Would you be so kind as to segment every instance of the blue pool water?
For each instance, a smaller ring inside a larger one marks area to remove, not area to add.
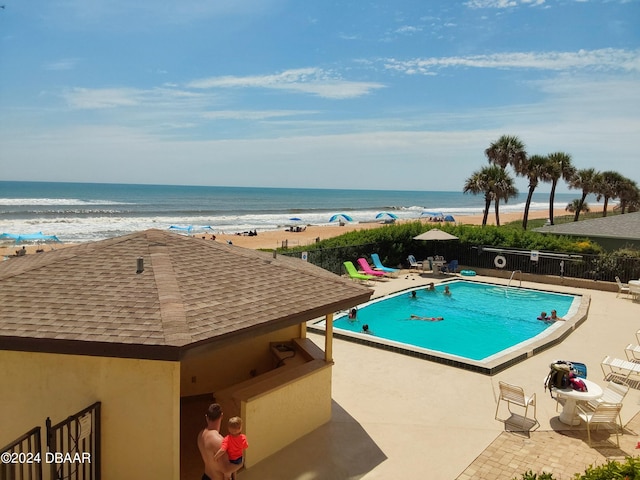
[[[443,294],[444,285],[436,285],[436,291],[427,291],[423,288],[416,289],[416,297],[412,298],[408,291],[371,302],[359,308],[354,322],[346,314],[335,318],[334,329],[361,332],[365,323],[375,337],[446,353],[474,360],[483,360],[497,353],[537,336],[554,325],[537,319],[541,311],[557,310],[557,315],[561,317],[567,316],[573,308],[575,296],[534,290],[463,281],[446,282],[452,293],[451,297]],[[410,319],[411,315],[427,317],[444,317],[443,321],[434,322]]]

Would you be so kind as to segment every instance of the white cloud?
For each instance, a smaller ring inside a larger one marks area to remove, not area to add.
[[[348,81],[337,78],[333,75],[318,68],[303,68],[287,70],[277,74],[237,77],[239,76],[230,76],[214,77],[192,81],[187,86],[191,88],[207,89],[220,88],[261,88],[286,90],[316,95],[324,98],[339,99],[354,98],[369,94],[374,90],[385,87],[381,83]]]
[[[228,119],[233,120],[261,120],[286,117],[293,117],[301,115],[312,114],[317,113],[310,111],[286,110],[266,110],[262,111],[256,110],[220,110],[218,111],[208,111],[202,114],[204,118],[216,120],[224,120]]]
[[[71,70],[75,68],[79,60],[74,58],[70,58],[68,59],[63,59],[46,63],[43,68],[46,70],[56,71]]]
[[[178,108],[190,104],[199,104],[204,103],[204,95],[198,93],[182,90],[167,88],[140,89],[130,88],[81,88],[77,87],[68,90],[62,94],[70,107],[77,109],[107,109],[121,107],[146,106],[156,108],[168,105]]]
[[[526,52],[504,53],[458,57],[424,58],[405,60],[389,59],[385,60],[385,68],[409,74],[419,74],[434,75],[439,69],[460,67],[467,68],[516,69],[532,69],[561,71],[572,69],[589,69],[605,71],[614,70],[640,71],[640,51],[634,51],[615,49],[601,49],[597,50],[580,50],[576,52]]]

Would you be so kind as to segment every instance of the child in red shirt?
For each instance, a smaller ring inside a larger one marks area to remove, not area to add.
[[[225,436],[217,453],[215,454],[214,459],[219,459],[224,453],[226,451],[228,455],[230,464],[233,464],[225,473],[233,474],[240,469],[243,463],[243,453],[244,449],[248,448],[248,443],[245,435],[241,433],[242,427],[242,419],[239,417],[231,417],[228,422],[228,428],[229,434]]]

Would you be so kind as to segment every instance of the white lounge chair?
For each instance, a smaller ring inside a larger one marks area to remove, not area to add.
[[[625,348],[625,352],[626,356],[629,361],[638,362],[640,362],[640,345],[634,344],[628,344]]]
[[[533,406],[534,411],[533,415],[534,425],[538,423],[536,416],[536,396],[534,392],[531,396],[526,396],[523,389],[518,386],[499,381],[499,386],[500,392],[495,414],[495,419],[498,420],[498,412],[501,400],[507,402],[507,407],[510,413],[512,414],[510,406],[514,404],[524,408],[525,410],[522,419],[522,427],[525,431],[528,410],[529,406]]]
[[[640,363],[633,362],[612,357],[606,356],[601,363],[601,366],[605,379],[611,376],[618,376],[624,378],[625,381],[629,379],[633,375],[637,376],[640,380]]]
[[[628,298],[630,292],[630,288],[628,284],[626,284],[622,283],[619,277],[620,276],[615,276],[615,279],[618,286],[618,290],[617,297],[621,294],[626,294]]]
[[[407,258],[408,262],[409,262],[410,268],[421,269],[422,269],[423,265],[421,262],[417,262],[414,256],[413,255],[409,255]]]
[[[579,405],[577,406],[578,416],[587,424],[588,440],[589,446],[591,446],[591,440],[590,431],[591,425],[596,424],[596,429],[599,424],[611,424],[615,425],[616,442],[619,449],[618,425],[620,428],[621,435],[623,432],[623,428],[620,416],[620,411],[622,407],[621,403],[614,404],[602,403],[597,406],[595,410],[586,410]]]

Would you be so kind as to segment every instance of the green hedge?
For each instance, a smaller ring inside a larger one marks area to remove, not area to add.
[[[576,473],[573,478],[575,480],[611,480],[615,479],[628,480],[640,480],[640,459],[636,457],[627,457],[623,463],[609,459],[607,463],[599,466],[589,466],[583,474]],[[537,475],[531,470],[521,475],[519,479],[515,478],[512,480],[555,480],[552,474],[544,472]]]

